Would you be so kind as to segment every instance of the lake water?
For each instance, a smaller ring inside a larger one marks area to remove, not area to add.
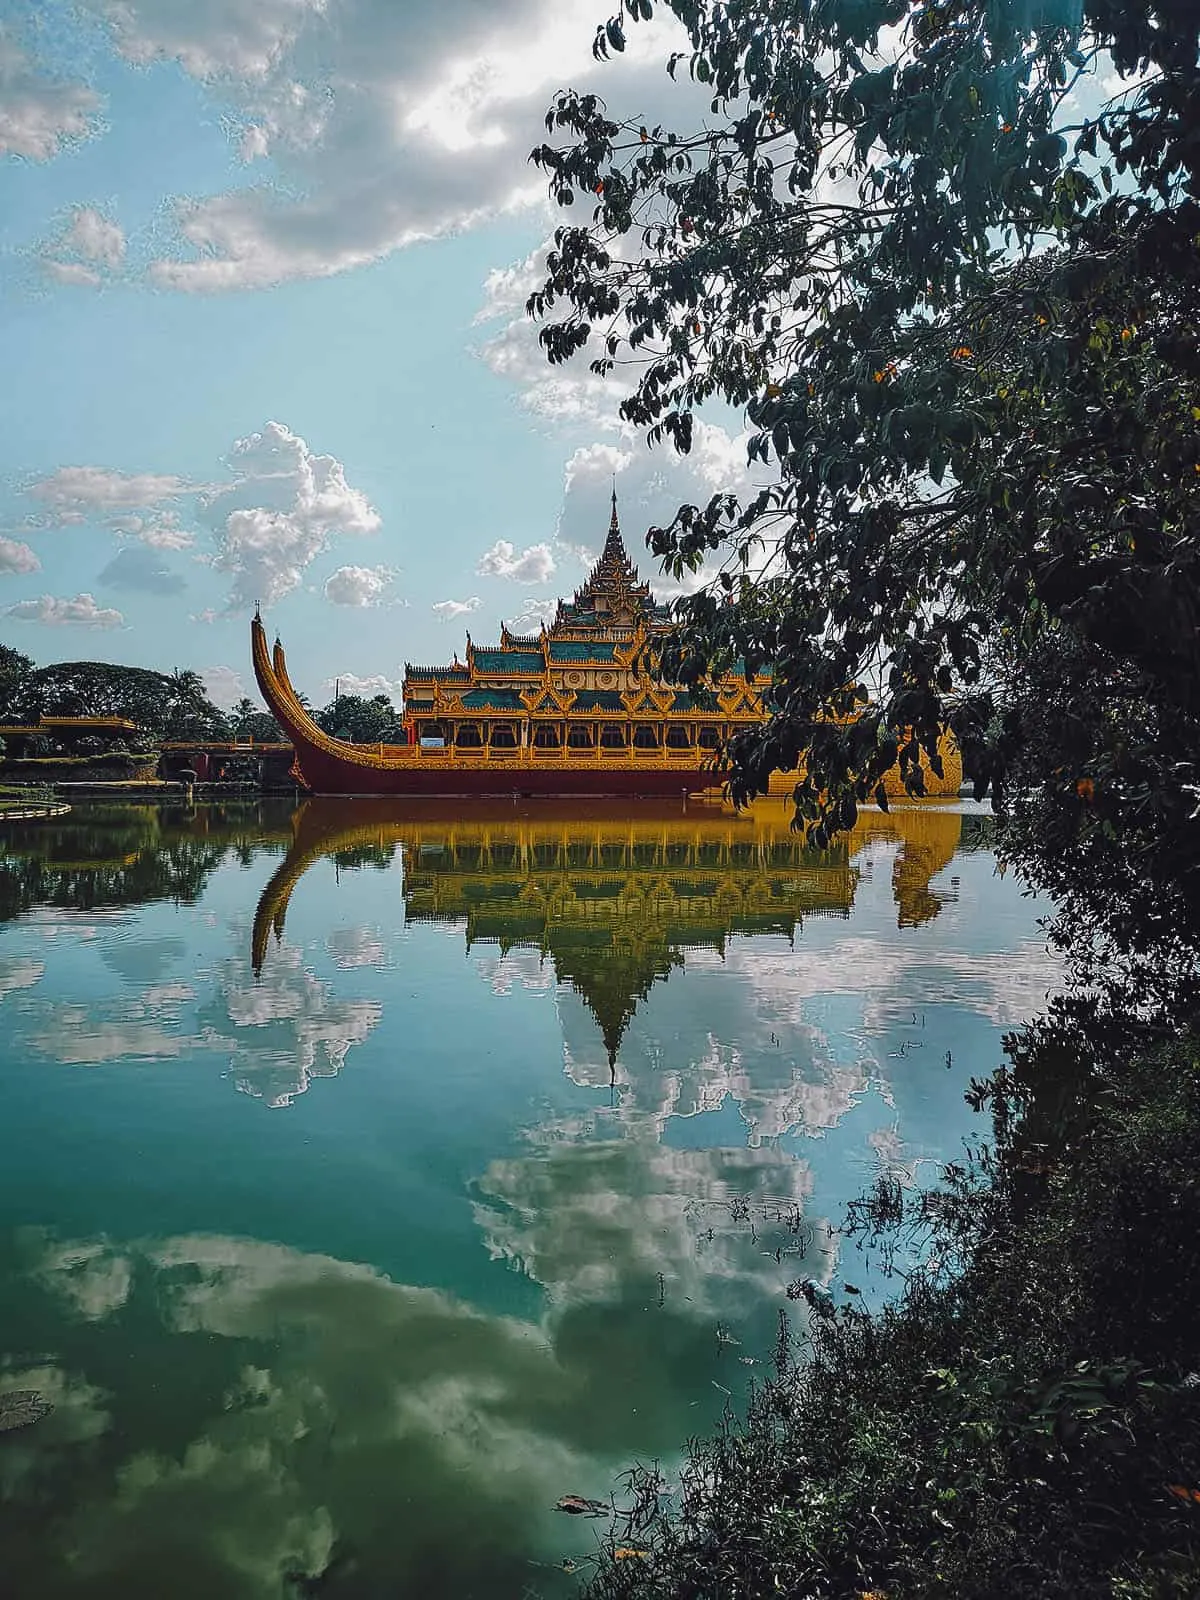
[[[634,1457],[670,1460],[768,1363],[788,1285],[805,1276],[879,1292],[857,1252],[831,1229],[882,1167],[918,1180],[982,1130],[962,1102],[966,1082],[997,1065],[1002,1030],[1036,1010],[1055,979],[1036,921],[1044,910],[995,873],[986,820],[966,806],[867,816],[837,850],[805,853],[776,804],[739,818],[715,805],[577,815],[503,807],[440,817],[387,803],[313,801],[183,809],[100,808],[0,832],[0,1391],[38,1389],[56,1409],[32,1427],[0,1434],[0,1558],[6,1595],[258,1600],[317,1593],[338,1600],[571,1594],[600,1526],[554,1509],[562,1494],[606,1497]]]

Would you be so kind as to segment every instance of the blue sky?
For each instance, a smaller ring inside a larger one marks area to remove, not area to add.
[[[6,374],[0,404],[0,635],[41,662],[88,657],[201,670],[224,703],[249,686],[247,621],[255,599],[286,640],[298,683],[319,703],[335,676],[393,690],[404,662],[448,660],[468,628],[482,641],[578,585],[603,537],[614,471],[635,559],[646,527],[686,500],[745,482],[740,425],[706,424],[688,462],[645,450],[615,419],[615,394],[583,373],[549,371],[521,309],[554,221],[528,158],[551,94],[564,82],[596,84],[618,111],[688,122],[695,109],[664,75],[670,25],[656,21],[618,63],[598,67],[589,50],[603,0],[443,0],[423,8],[386,0],[0,0],[0,337]]]

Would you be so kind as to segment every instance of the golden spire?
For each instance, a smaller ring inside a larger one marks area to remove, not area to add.
[[[612,491],[612,505],[609,529],[602,556],[624,562],[627,558],[620,530],[614,475]]]

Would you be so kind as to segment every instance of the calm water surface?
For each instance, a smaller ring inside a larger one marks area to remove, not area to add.
[[[1034,1011],[1055,980],[1036,923],[1043,909],[995,874],[985,820],[956,808],[867,817],[839,850],[806,854],[774,806],[742,819],[711,805],[680,813],[400,812],[393,803],[321,802],[180,810],[98,809],[0,834],[0,1390],[36,1388],[56,1409],[33,1427],[0,1434],[0,1538],[6,1595],[201,1600],[570,1594],[562,1563],[587,1559],[597,1527],[554,1510],[559,1495],[605,1496],[634,1456],[670,1459],[768,1359],[788,1283],[807,1275],[877,1291],[830,1225],[882,1167],[912,1178],[979,1131],[961,1099],[968,1078],[996,1065],[1002,1029]]]

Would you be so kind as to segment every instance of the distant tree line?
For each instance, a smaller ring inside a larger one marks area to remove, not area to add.
[[[168,673],[104,662],[63,662],[40,667],[28,656],[7,645],[0,645],[0,722],[31,724],[43,717],[121,717],[135,723],[145,742],[218,741],[233,738],[269,742],[286,740],[275,718],[248,697],[242,697],[228,713],[213,703],[198,672],[185,669]],[[399,742],[403,737],[400,713],[385,694],[369,698],[340,694],[312,715],[327,733],[357,743]],[[53,741],[47,738],[47,749],[37,753],[52,754]]]

